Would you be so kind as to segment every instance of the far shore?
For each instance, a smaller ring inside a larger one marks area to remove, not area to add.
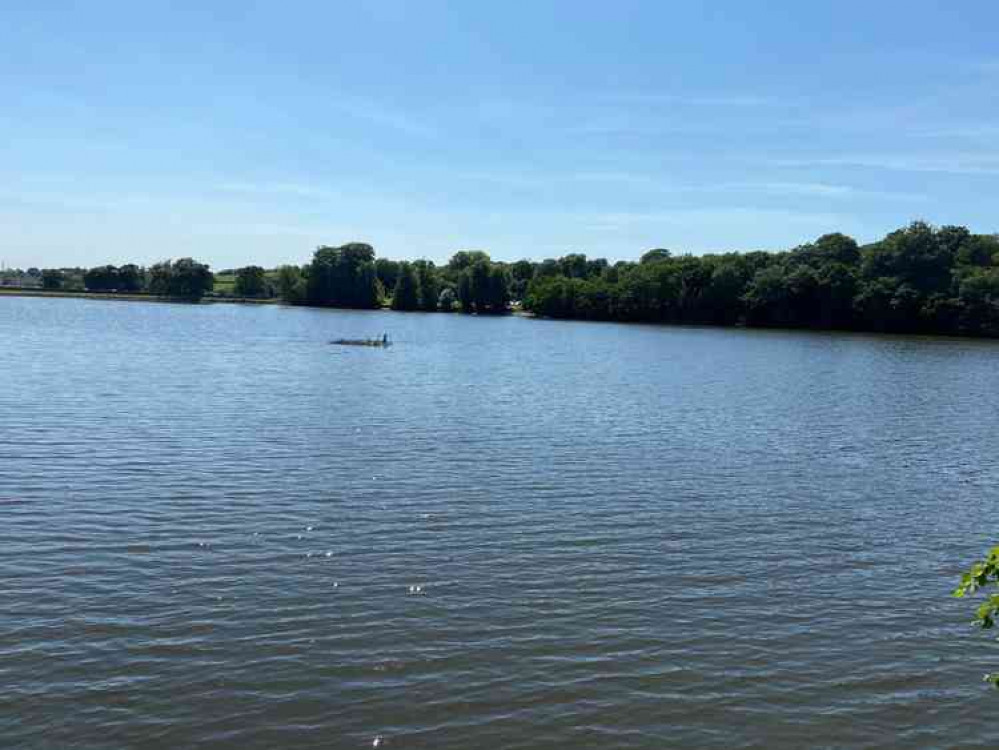
[[[10,287],[0,287],[0,295],[13,296],[70,298],[124,301],[178,303],[190,304],[207,303],[273,304],[280,304],[281,300],[277,298],[252,298],[207,296],[197,300],[188,300],[180,298],[141,293],[93,292],[81,290],[51,290]]]

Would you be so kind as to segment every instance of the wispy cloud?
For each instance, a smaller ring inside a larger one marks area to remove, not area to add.
[[[768,164],[781,167],[848,167],[907,172],[919,172],[961,175],[992,175],[999,174],[999,154],[991,153],[985,154],[970,154],[933,156],[920,154],[900,155],[861,154],[832,157],[794,158],[770,160]]]

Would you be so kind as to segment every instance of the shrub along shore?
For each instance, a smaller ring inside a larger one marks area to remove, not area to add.
[[[365,243],[318,247],[310,263],[267,270],[255,265],[213,274],[207,265],[186,257],[144,268],[134,265],[4,272],[0,292],[149,300],[270,302],[327,307],[502,314],[517,308],[537,316],[571,319],[874,331],[999,337],[999,234],[975,234],[960,226],[935,227],[923,222],[915,222],[865,246],[837,232],[784,252],[713,253],[695,256],[657,248],[644,253],[638,261],[610,262],[576,253],[542,261],[495,262],[482,251],[459,251],[442,267],[428,260],[398,261],[377,257],[373,248]]]

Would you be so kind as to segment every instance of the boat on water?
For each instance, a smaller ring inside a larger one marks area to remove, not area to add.
[[[340,338],[331,340],[329,343],[334,345],[349,346],[359,346],[388,348],[392,343],[387,334],[383,334],[381,337],[362,339],[356,339]]]

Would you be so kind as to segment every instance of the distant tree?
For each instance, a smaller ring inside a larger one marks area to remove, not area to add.
[[[438,309],[443,312],[452,312],[457,299],[454,289],[450,287],[445,287],[441,292],[438,299]]]
[[[670,259],[672,254],[668,249],[656,248],[646,252],[641,256],[640,263],[644,264],[668,260]]]
[[[395,310],[408,311],[418,310],[419,305],[418,284],[416,274],[412,265],[407,262],[399,263],[399,270],[396,285],[393,292],[391,308]]]
[[[555,259],[546,259],[536,265],[535,268],[534,278],[556,277],[561,275],[561,272],[559,264]]]
[[[457,285],[456,294],[457,299],[461,312],[466,313],[474,312],[474,296],[473,296],[471,275],[467,268],[459,276]]]
[[[207,264],[200,263],[190,258],[182,258],[174,262],[170,290],[171,296],[192,300],[198,300],[214,288],[214,277]]]
[[[283,301],[289,304],[301,304],[306,301],[307,291],[306,281],[301,269],[292,265],[284,265],[278,268],[277,279],[278,292]]]
[[[236,271],[236,277],[234,285],[234,293],[238,296],[247,298],[264,296],[267,289],[267,282],[265,269],[259,266],[252,265],[241,268]]]
[[[86,289],[93,291],[112,291],[118,289],[119,285],[119,273],[117,268],[113,265],[105,265],[92,268],[84,273],[83,279]]]
[[[487,306],[490,312],[497,313],[508,311],[510,298],[509,291],[509,281],[507,273],[505,269],[497,264],[493,264],[489,271]]]
[[[151,293],[162,296],[170,295],[173,270],[171,261],[167,260],[152,265],[149,269],[149,281],[148,288]]]
[[[510,265],[510,292],[513,298],[520,300],[525,296],[527,287],[534,276],[535,268],[535,264],[528,260],[520,260]]]
[[[399,262],[384,258],[378,258],[375,262],[375,268],[377,277],[385,290],[394,290],[398,277],[400,266]]]
[[[375,266],[375,254],[372,246],[362,243],[351,243],[338,247],[322,246],[316,250],[307,275],[307,302],[312,305],[358,308],[374,308],[379,305],[381,297]]]
[[[571,278],[587,278],[587,269],[588,271],[586,254],[572,253],[562,257],[557,261],[561,275]]]
[[[459,251],[453,255],[449,262],[447,267],[449,271],[454,271],[458,272],[466,270],[476,263],[482,261],[490,262],[490,257],[485,251]]]
[[[469,276],[472,305],[475,311],[483,314],[489,310],[491,297],[490,278],[491,262],[481,258],[464,272]]]
[[[154,294],[193,301],[199,300],[214,287],[214,277],[207,264],[200,263],[190,258],[181,258],[174,262],[164,261],[153,265],[149,272],[150,276],[149,289]]]
[[[144,270],[133,264],[125,264],[118,269],[118,287],[119,291],[130,292],[142,291],[144,284]]]
[[[60,289],[64,286],[65,276],[59,269],[45,269],[41,272],[42,284],[43,288],[49,290],[55,290]]]
[[[413,265],[416,272],[418,289],[418,308],[429,313],[437,310],[440,293],[440,284],[437,270],[434,263],[428,260],[417,260]]]

